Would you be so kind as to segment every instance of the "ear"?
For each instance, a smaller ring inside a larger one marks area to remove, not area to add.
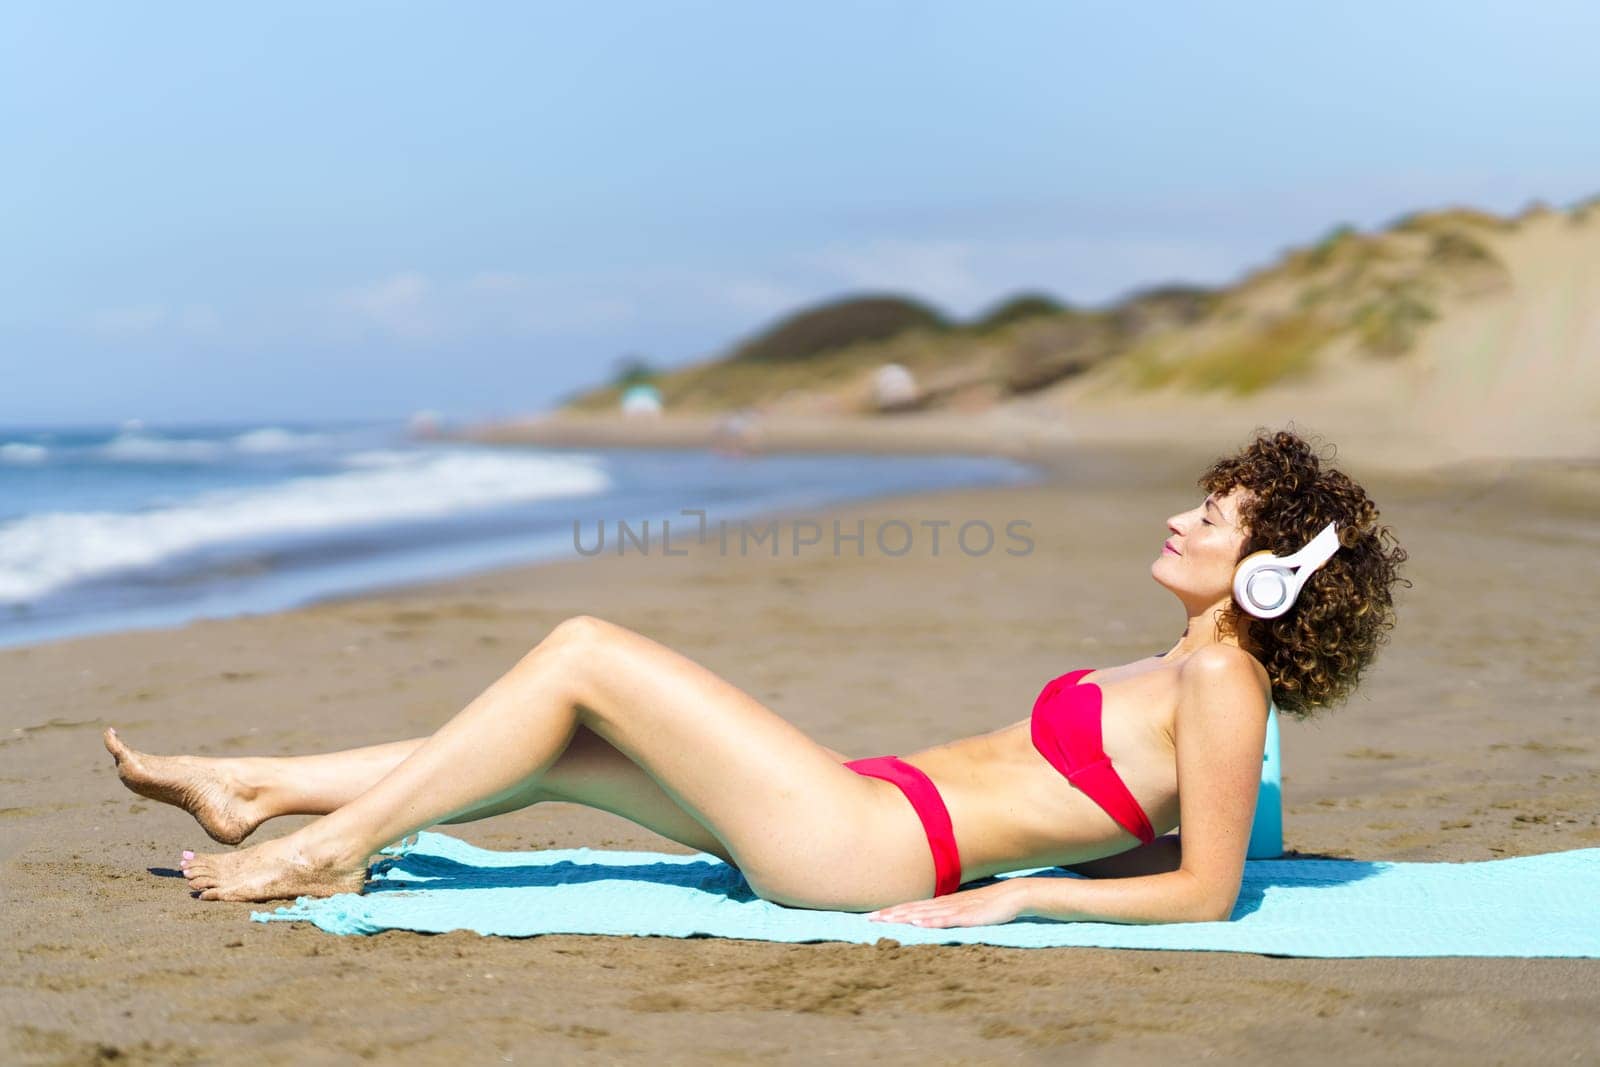
[[[1272,551],[1263,549],[1247,554],[1238,561],[1235,566],[1236,570],[1247,562],[1258,557],[1264,557],[1273,555]]]

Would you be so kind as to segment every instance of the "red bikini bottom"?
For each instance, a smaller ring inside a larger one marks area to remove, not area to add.
[[[896,785],[906,796],[923,824],[934,862],[936,883],[935,897],[956,892],[961,884],[961,864],[949,812],[932,780],[922,771],[896,756],[891,755],[852,760],[843,765],[859,774],[884,779]]]

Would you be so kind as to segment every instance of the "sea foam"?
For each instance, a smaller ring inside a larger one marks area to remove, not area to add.
[[[192,551],[268,535],[304,534],[406,520],[437,518],[511,503],[602,494],[612,483],[600,458],[583,454],[554,456],[466,450],[405,452],[397,450],[355,454],[350,470],[295,479],[264,487],[215,491],[145,511],[40,512],[0,525],[0,603],[24,603],[71,584],[123,570],[148,567]]]

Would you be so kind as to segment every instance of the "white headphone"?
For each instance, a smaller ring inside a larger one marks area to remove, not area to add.
[[[1264,550],[1253,553],[1237,565],[1233,583],[1234,597],[1243,609],[1252,616],[1264,619],[1277,618],[1292,607],[1301,589],[1312,574],[1330,559],[1340,546],[1335,523],[1331,522],[1299,551],[1286,557],[1277,557],[1270,551]]]

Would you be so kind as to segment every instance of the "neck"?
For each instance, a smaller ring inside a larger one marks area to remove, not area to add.
[[[1180,640],[1161,657],[1168,660],[1180,660],[1209,645],[1225,645],[1243,649],[1254,654],[1253,649],[1249,647],[1247,635],[1242,632],[1238,634],[1222,634],[1219,619],[1230,601],[1222,601],[1190,616]],[[1239,630],[1244,631],[1243,619]]]

